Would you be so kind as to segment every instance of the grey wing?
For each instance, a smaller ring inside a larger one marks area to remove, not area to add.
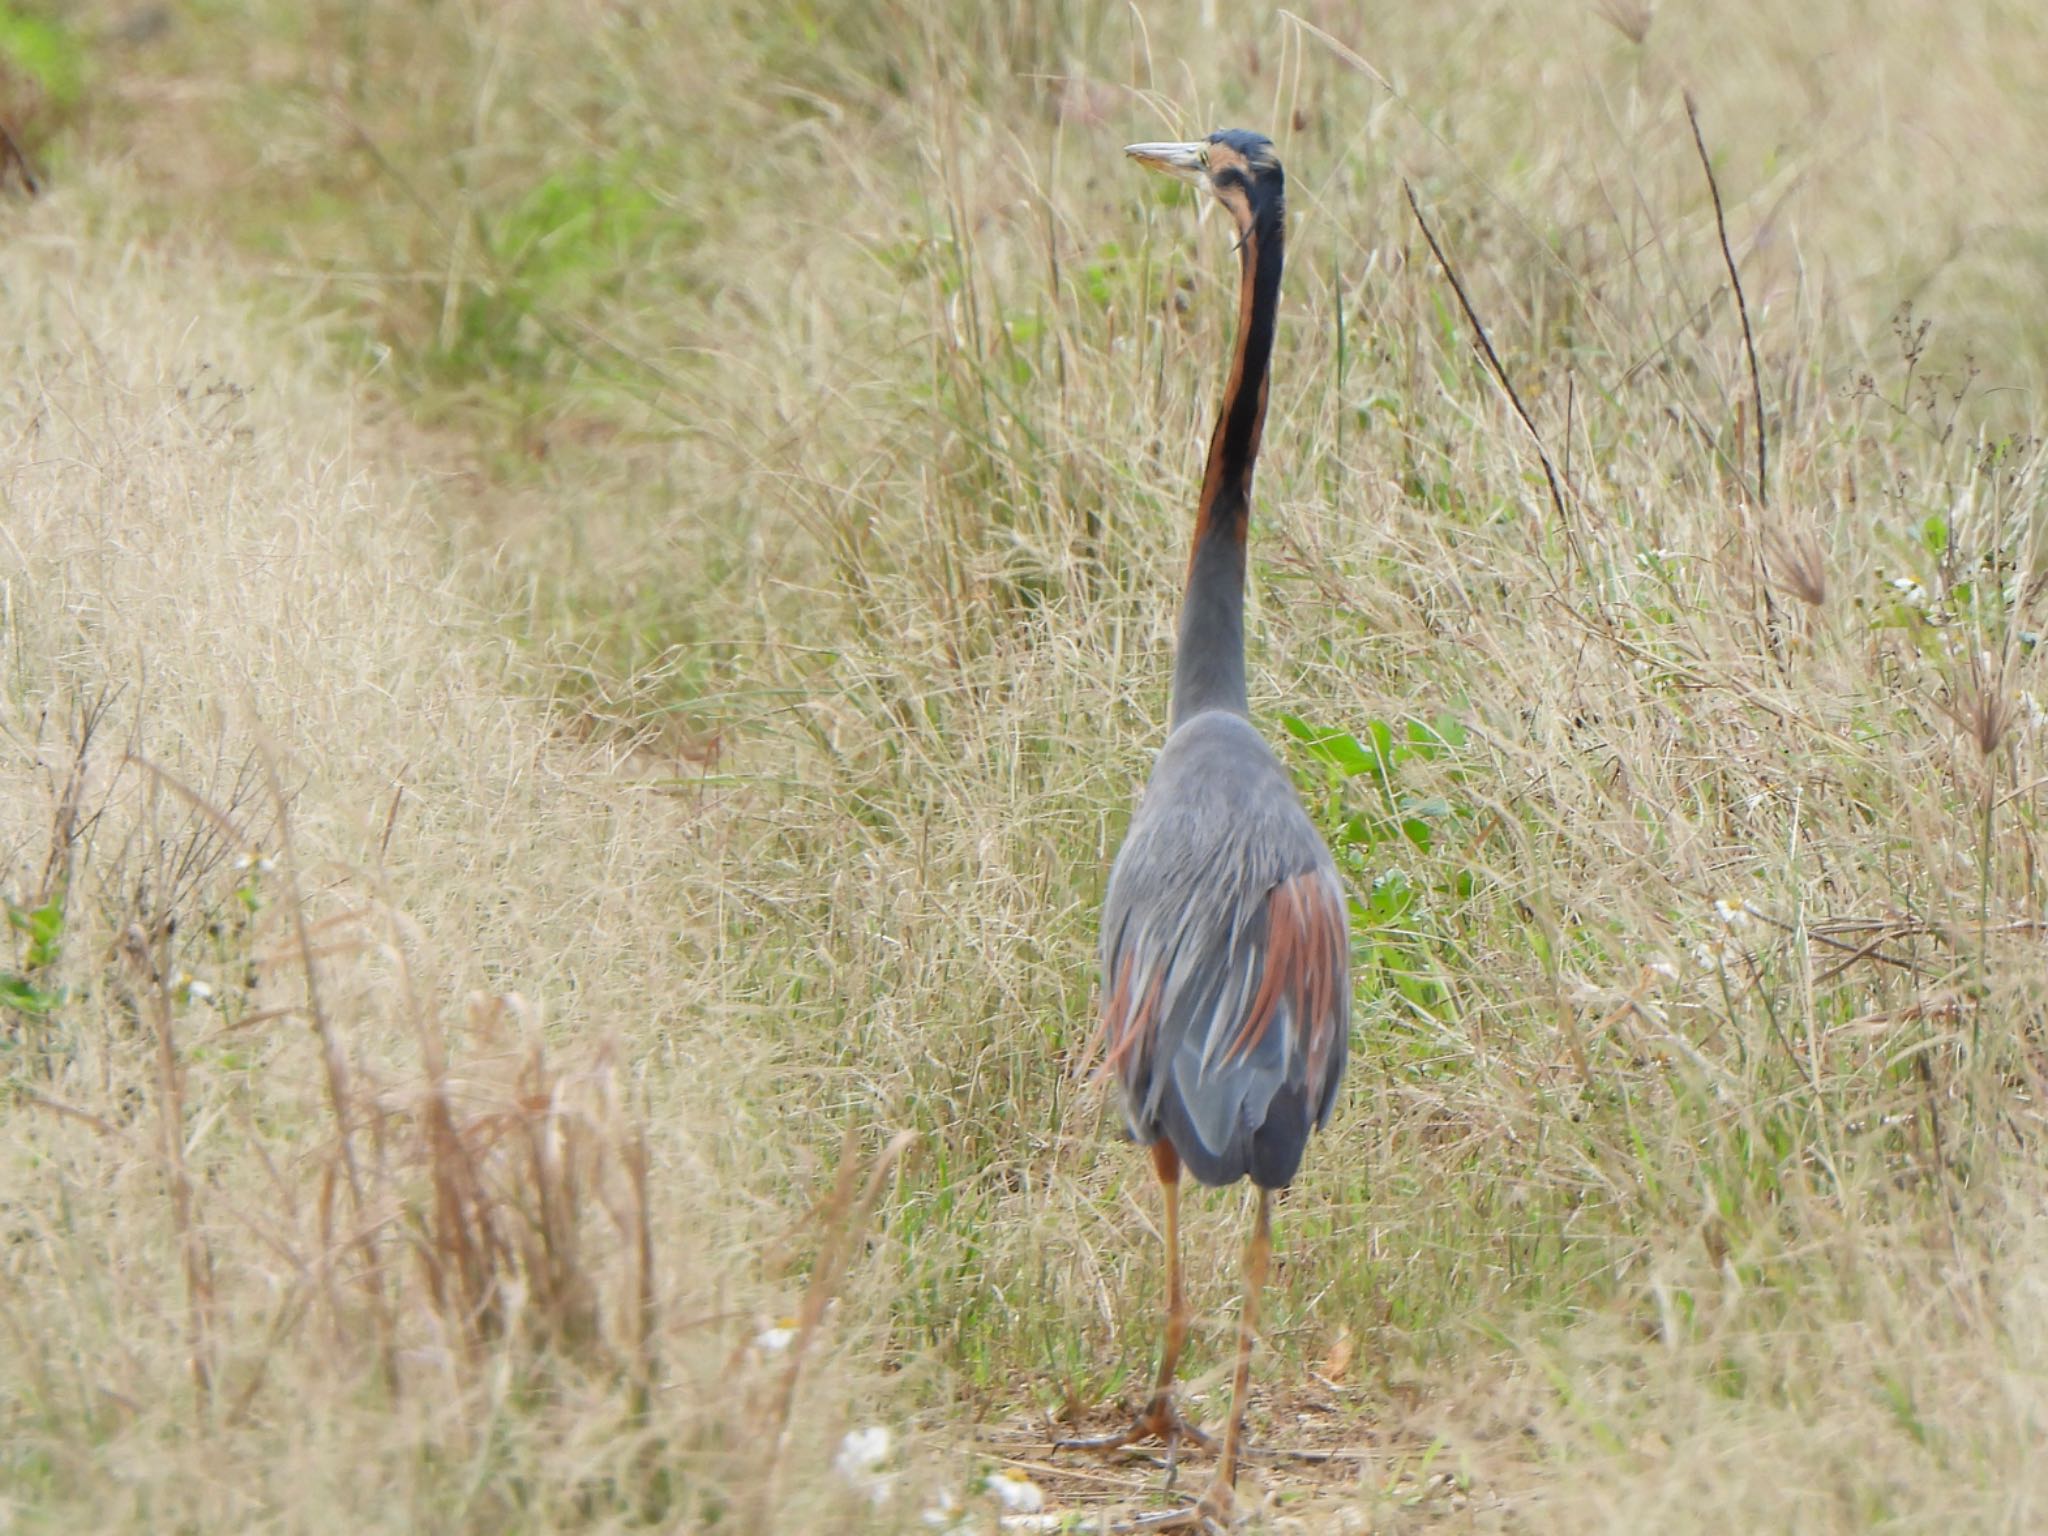
[[[1296,1172],[1310,1131],[1328,1119],[1345,1062],[1348,1040],[1348,930],[1343,893],[1333,863],[1270,751],[1245,722],[1229,717],[1234,730],[1213,728],[1207,741],[1181,742],[1203,719],[1185,725],[1163,756],[1111,876],[1102,936],[1104,1027],[1110,1062],[1122,1082],[1128,1128],[1143,1143],[1169,1138],[1191,1173],[1205,1183],[1224,1184],[1248,1175],[1265,1187],[1284,1186]]]

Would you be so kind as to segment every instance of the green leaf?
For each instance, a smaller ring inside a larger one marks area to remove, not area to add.
[[[1930,553],[1940,557],[1947,549],[1949,542],[1949,529],[1945,520],[1938,515],[1929,515],[1921,526],[1922,541]]]
[[[64,1002],[63,991],[41,988],[25,977],[11,973],[0,973],[0,1004],[37,1018],[45,1017]]]
[[[82,51],[69,32],[59,24],[17,11],[0,0],[0,60],[29,78],[59,107],[74,105],[82,94],[84,76]]]
[[[1354,736],[1344,732],[1328,731],[1310,725],[1298,717],[1284,716],[1282,720],[1283,728],[1306,747],[1312,756],[1349,776],[1365,773],[1374,767],[1374,759]]]
[[[1370,846],[1377,841],[1372,824],[1365,817],[1353,815],[1344,819],[1337,829],[1337,838],[1347,846]]]
[[[63,894],[61,890],[41,907],[32,910],[7,902],[8,924],[29,938],[29,946],[23,965],[30,971],[42,969],[54,963],[59,956],[65,919]]]
[[[1415,893],[1401,873],[1391,872],[1377,879],[1372,886],[1367,916],[1371,921],[1382,926],[1392,925],[1409,911],[1415,901]]]
[[[1383,720],[1368,721],[1368,735],[1382,775],[1390,777],[1393,765],[1402,757],[1408,755],[1408,749],[1396,743],[1392,729]]]

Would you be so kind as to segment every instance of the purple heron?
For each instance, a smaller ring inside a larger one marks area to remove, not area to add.
[[[1233,129],[1194,143],[1133,144],[1125,152],[1144,167],[1188,179],[1216,200],[1236,224],[1241,271],[1237,331],[1201,486],[1175,654],[1169,732],[1111,873],[1101,924],[1102,1037],[1132,1138],[1149,1148],[1163,1195],[1167,1296],[1163,1351],[1153,1397],[1127,1428],[1114,1434],[1058,1442],[1062,1449],[1112,1450],[1144,1438],[1214,1444],[1181,1417],[1171,1389],[1190,1320],[1179,1261],[1178,1194],[1183,1169],[1204,1185],[1226,1186],[1248,1177],[1260,1191],[1249,1245],[1230,1414],[1214,1480],[1197,1507],[1144,1522],[1149,1528],[1229,1519],[1261,1292],[1270,1256],[1273,1195],[1296,1176],[1310,1134],[1330,1117],[1346,1060],[1350,993],[1346,898],[1330,853],[1301,806],[1285,768],[1249,720],[1243,629],[1252,476],[1261,443],[1284,252],[1284,174],[1268,138]]]

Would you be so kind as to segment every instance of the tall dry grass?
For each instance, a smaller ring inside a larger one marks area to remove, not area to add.
[[[814,1236],[748,1211],[718,1179],[705,1134],[720,1093],[661,1056],[697,1040],[715,1010],[676,953],[677,850],[690,848],[700,816],[519,699],[513,660],[490,614],[476,606],[385,426],[198,273],[199,251],[152,251],[61,198],[24,215],[4,258],[11,355],[5,495],[5,881],[13,929],[6,1012],[4,1489],[0,1506],[20,1528],[499,1529],[624,1521],[694,1526],[755,1491],[762,1426],[785,1422],[810,1450],[810,1406],[775,1403],[786,1366],[741,1349],[770,1293],[747,1254],[768,1235],[810,1255]]]
[[[914,1528],[923,1503],[1011,1457],[1073,1508],[1144,1499],[1152,1469],[1047,1469],[1045,1421],[1104,1416],[1147,1375],[1160,1293],[1147,1176],[1074,1061],[1090,1027],[1092,922],[1108,860],[1159,733],[1188,502],[1231,320],[1229,253],[1186,201],[1124,171],[1117,145],[1230,120],[1274,128],[1291,173],[1292,251],[1254,549],[1254,708],[1286,749],[1356,896],[1354,1085],[1283,1208],[1254,1436],[1346,1453],[1319,1471],[1255,1467],[1245,1497],[1271,1528],[2026,1530],[2038,1519],[2041,1374],[2040,405],[2037,20],[1993,3],[1876,22],[1853,6],[1276,16],[1027,5],[804,15],[712,6],[690,28],[627,8],[315,9],[303,34],[256,7],[245,80],[225,89],[198,32],[164,42],[175,170],[212,189],[216,234],[263,249],[238,279],[287,289],[422,418],[482,432],[491,490],[409,480],[395,463],[449,449],[351,410],[247,321],[140,257],[117,272],[64,208],[10,256],[47,447],[15,456],[16,586],[7,701],[24,765],[7,823],[9,892],[33,912],[83,824],[61,959],[14,974],[69,990],[18,1035],[8,1310],[25,1350],[8,1496],[109,1524],[237,1518],[483,1527]],[[874,1421],[903,1435],[895,1497],[875,1509],[825,1470],[840,1432]],[[1212,1323],[1233,1305],[1236,1201],[1189,1210],[1195,1301]],[[1693,90],[1757,341],[1754,381],[1682,92]],[[1401,192],[1406,178],[1499,356],[1492,370]],[[1204,1326],[1192,1365],[1203,1388],[1228,1330]],[[160,932],[166,870],[186,869],[176,930]],[[208,397],[200,356],[255,395]],[[76,724],[110,698],[80,776]]]

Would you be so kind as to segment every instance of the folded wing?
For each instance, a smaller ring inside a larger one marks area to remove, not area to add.
[[[1348,1032],[1348,939],[1342,890],[1317,841],[1318,860],[1282,877],[1218,881],[1212,866],[1204,897],[1188,903],[1143,888],[1134,892],[1105,936],[1104,1030],[1111,1066],[1121,1080],[1129,1129],[1143,1143],[1169,1138],[1192,1174],[1206,1184],[1226,1184],[1247,1176],[1269,1189],[1291,1181],[1310,1133],[1328,1118],[1345,1062]],[[1126,879],[1121,858],[1118,884],[1145,886],[1142,868]],[[1143,864],[1143,843],[1125,850]]]

